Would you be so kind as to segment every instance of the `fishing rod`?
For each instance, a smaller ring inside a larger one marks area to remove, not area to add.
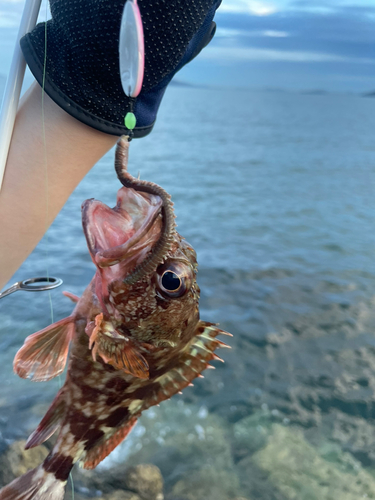
[[[19,43],[21,38],[27,33],[33,29],[36,24],[41,4],[41,0],[26,0],[20,24],[14,51],[10,71],[7,80],[1,107],[0,118],[0,191],[2,184],[9,150],[20,96],[26,65]]]
[[[0,114],[0,191],[2,184],[8,155],[21,91],[26,67],[26,63],[19,44],[20,40],[24,35],[32,30],[36,24],[41,4],[41,0],[26,0],[19,27],[11,65],[5,88]],[[18,282],[0,294],[0,299],[18,290],[31,291],[40,291],[49,290],[57,287],[62,284],[62,280],[58,278],[48,277],[37,277]]]

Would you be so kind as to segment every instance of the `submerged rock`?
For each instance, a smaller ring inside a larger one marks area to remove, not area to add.
[[[142,500],[140,496],[135,493],[126,491],[118,490],[115,491],[103,497],[100,497],[104,500]]]
[[[142,500],[164,500],[163,489],[163,479],[159,469],[155,465],[145,464],[141,464],[130,468],[125,473],[124,478],[124,482],[128,490],[133,491],[138,493]]]
[[[68,489],[65,495],[64,500],[142,500],[140,496],[133,492],[126,491],[120,490],[116,490],[111,493],[105,495],[100,494],[100,496],[88,496],[76,491],[72,494],[71,490]]]
[[[218,471],[211,467],[207,467],[195,472],[183,479],[180,479],[173,487],[171,493],[168,495],[167,500],[227,500],[232,498],[238,488],[238,484],[237,480],[230,471],[227,472],[222,470]]]
[[[80,500],[91,498],[99,498],[107,500],[163,500],[163,480],[160,470],[153,464],[141,464],[127,469],[118,467],[112,470],[105,471],[98,474],[94,471],[89,471],[77,468],[74,471],[74,500]],[[28,450],[24,449],[26,441],[22,440],[13,442],[0,457],[0,487],[4,486],[23,474],[41,464],[49,453],[48,447],[42,445]],[[68,500],[73,498],[71,481],[68,481],[65,499]]]
[[[100,491],[108,500],[116,500],[118,495],[119,500],[152,500],[163,500],[163,478],[158,467],[151,464],[141,464],[131,467],[127,467],[123,464],[118,464],[111,468],[105,469],[99,468],[94,471],[76,468],[73,474],[75,487],[78,491],[85,492],[87,496],[93,497],[97,497]]]
[[[136,463],[150,461],[159,466],[165,481],[166,499],[205,500],[226,500],[234,498],[242,493],[239,488],[239,484],[233,461],[227,422],[214,416],[203,406],[199,407],[185,404],[181,401],[171,401],[156,410],[152,410],[146,413],[139,422],[138,435],[134,434],[134,439],[130,461]]]
[[[269,482],[288,500],[356,500],[360,498],[375,499],[375,479],[361,467],[360,463],[347,453],[338,453],[335,462],[327,460],[321,456],[317,450],[307,442],[300,431],[275,424],[267,445],[255,453],[252,457],[248,457],[241,462],[242,472],[246,471],[249,461],[267,473]]]
[[[266,445],[267,441],[272,429],[272,414],[268,411],[262,411],[254,414],[239,421],[233,426],[232,451],[235,461],[238,462],[246,456],[250,454],[254,453]]]
[[[24,474],[29,470],[37,466],[44,461],[49,451],[46,447],[42,445],[28,450],[24,450],[26,441],[22,440],[20,441],[16,441],[11,444],[0,457],[0,487],[4,486],[17,477]]]

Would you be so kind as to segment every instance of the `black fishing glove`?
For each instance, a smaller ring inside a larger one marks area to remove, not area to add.
[[[100,131],[115,135],[121,135],[128,132],[124,125],[124,117],[130,109],[129,102],[122,89],[119,70],[119,32],[124,0],[50,0],[52,19],[46,23],[38,24],[33,31],[22,38],[21,45],[26,60],[37,81],[42,85],[45,73],[44,90],[60,107],[80,121]],[[145,43],[145,71],[142,90],[136,101],[134,110],[137,120],[134,137],[143,137],[152,130],[160,103],[166,88],[176,72],[198,54],[214,35],[216,25],[212,20],[221,0],[138,0],[143,22]]]

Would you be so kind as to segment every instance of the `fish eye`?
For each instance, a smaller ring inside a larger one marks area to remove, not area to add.
[[[180,298],[186,294],[190,289],[193,283],[194,273],[192,266],[188,263],[182,261],[170,259],[163,264],[159,266],[155,275],[155,278],[158,291],[164,298],[175,299]]]
[[[166,270],[163,274],[161,278],[161,284],[165,291],[174,293],[179,291],[182,285],[182,279],[174,272],[170,270]]]

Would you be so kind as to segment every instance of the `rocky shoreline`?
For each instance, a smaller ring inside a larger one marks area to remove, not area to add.
[[[272,314],[274,328],[268,328],[252,317],[239,328],[237,323],[229,321],[221,327],[235,334],[231,342],[233,349],[224,353],[226,364],[217,364],[217,369],[205,374],[205,380],[197,381],[194,387],[184,390],[183,395],[145,412],[128,438],[92,472],[75,467],[73,474],[75,494],[73,499],[101,498],[117,500],[344,500],[375,499],[375,351],[373,335],[375,328],[374,297],[358,300],[338,300],[335,294],[330,303],[315,290],[298,289],[294,294],[288,291],[289,303],[308,302],[303,293],[314,299],[313,312],[287,309]],[[5,392],[0,403],[0,485],[6,484],[16,476],[37,465],[48,451],[46,447],[23,452],[21,438],[26,438],[34,429],[49,406],[47,401],[56,389],[43,392],[22,380],[25,388],[21,396]],[[282,298],[273,295],[262,299],[264,307],[268,306],[267,300],[282,303]],[[221,306],[213,293],[211,309]],[[338,294],[341,290],[331,284],[329,290]],[[70,484],[65,499],[72,498]],[[250,281],[243,288],[251,290]],[[244,302],[251,302],[244,292]],[[131,473],[135,482],[129,483]]]
[[[65,499],[83,500],[89,498],[101,498],[107,500],[336,500],[375,499],[375,471],[367,467],[331,439],[313,442],[308,430],[293,424],[277,410],[271,411],[264,405],[252,414],[231,423],[216,415],[210,414],[206,408],[171,401],[162,408],[147,412],[132,435],[93,472],[76,467],[73,472],[74,497],[69,483]],[[50,445],[24,451],[25,440],[11,442],[0,457],[0,485],[6,484],[14,478],[40,463],[48,453]]]

